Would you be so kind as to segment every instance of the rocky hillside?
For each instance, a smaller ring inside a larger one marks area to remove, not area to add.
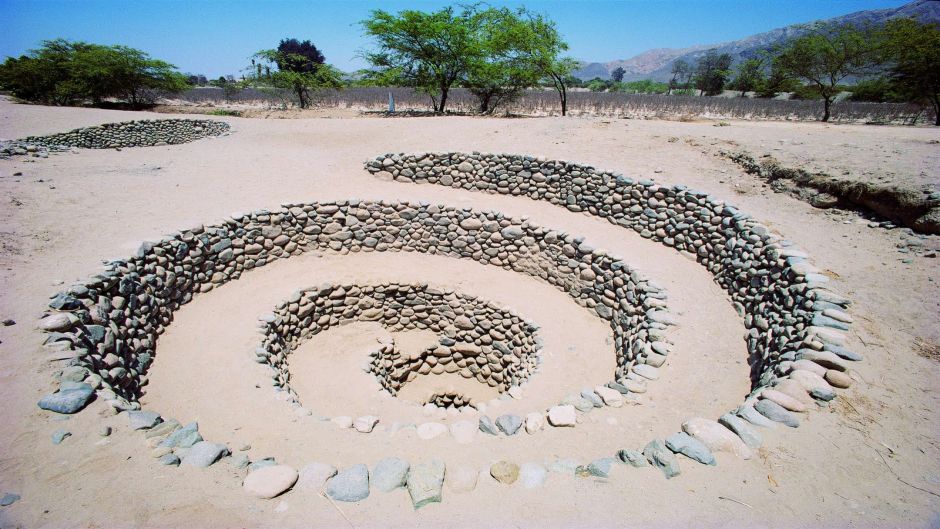
[[[661,81],[668,81],[671,76],[670,72],[673,62],[678,59],[682,59],[692,64],[709,49],[715,48],[721,53],[730,53],[736,63],[798,36],[815,27],[828,24],[840,25],[847,24],[857,25],[874,24],[882,24],[895,18],[914,18],[922,22],[932,22],[940,25],[940,0],[915,0],[900,7],[876,10],[861,11],[834,18],[793,25],[753,35],[739,40],[723,43],[701,45],[677,49],[652,49],[628,59],[613,61],[606,63],[585,63],[573,75],[585,80],[597,77],[607,79],[612,71],[621,66],[626,72],[623,80],[628,81],[648,78]]]

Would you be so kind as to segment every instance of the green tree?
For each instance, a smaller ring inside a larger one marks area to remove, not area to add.
[[[826,122],[830,119],[832,102],[841,90],[839,83],[850,76],[862,76],[869,72],[877,62],[880,51],[879,40],[870,29],[859,29],[849,26],[820,28],[793,40],[786,44],[775,59],[775,63],[784,75],[801,79],[823,100],[824,109],[821,121]]]
[[[470,13],[469,20],[472,28],[475,45],[463,83],[478,100],[480,113],[490,113],[501,105],[506,105],[518,99],[526,89],[536,85],[539,80],[538,72],[529,61],[527,51],[535,38],[531,33],[531,27],[522,17],[527,13],[523,8],[515,11],[506,8],[490,8]]]
[[[669,89],[685,88],[688,82],[688,78],[691,74],[691,68],[688,62],[682,59],[677,59],[672,63],[671,72],[672,76],[669,82]]]
[[[704,56],[700,57],[696,65],[694,78],[695,86],[701,94],[712,96],[720,94],[723,90],[728,77],[730,76],[730,69],[732,60],[730,55],[726,53],[722,54],[718,54],[717,49],[709,49]]]
[[[611,74],[611,78],[614,82],[619,83],[623,82],[623,79],[626,72],[623,68],[618,66]]]
[[[290,90],[296,98],[300,109],[308,108],[311,104],[313,94],[319,90],[342,87],[341,73],[335,68],[325,63],[323,56],[307,40],[300,44],[307,44],[316,53],[304,53],[292,44],[297,43],[297,39],[282,40],[278,49],[261,50],[252,57],[253,67],[248,69],[246,83],[258,86],[268,85],[276,89]]]
[[[885,49],[889,63],[888,72],[895,90],[906,99],[933,106],[935,114],[935,125],[940,126],[940,28],[931,24],[921,24],[911,19],[898,19],[887,23],[885,29]]]
[[[542,16],[529,13],[527,19],[532,39],[527,50],[529,64],[548,85],[555,89],[559,97],[562,117],[567,114],[567,88],[572,85],[572,72],[578,68],[578,62],[572,58],[560,56],[568,49],[568,45],[563,39],[557,30],[555,22]]]
[[[380,83],[412,87],[430,96],[435,111],[444,113],[451,88],[466,75],[472,61],[479,52],[479,46],[474,38],[470,18],[472,14],[469,9],[457,14],[451,6],[432,13],[413,10],[404,10],[395,15],[382,10],[373,10],[369,19],[361,21],[366,34],[376,40],[378,50],[364,54],[373,67],[370,77]]]
[[[766,81],[764,73],[764,60],[761,58],[750,58],[738,64],[736,75],[730,85],[732,89],[741,91],[741,97],[745,97],[747,92],[754,91],[758,91]]]
[[[171,64],[151,57],[143,51],[124,46],[106,46],[57,39],[43,42],[39,49],[31,51],[29,55],[8,59],[0,68],[0,84],[23,99],[50,104],[65,105],[79,103],[89,99],[95,104],[100,104],[105,98],[117,98],[136,106],[152,101],[158,91],[178,92],[187,87],[186,77]]]

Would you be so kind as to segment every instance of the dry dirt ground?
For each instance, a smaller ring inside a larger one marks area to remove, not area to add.
[[[852,212],[825,212],[774,191],[702,146],[731,142],[836,171],[872,170],[881,175],[936,186],[940,176],[938,129],[736,122],[721,128],[709,123],[556,118],[500,119],[449,117],[404,119],[358,118],[268,120],[228,118],[233,134],[178,146],[91,151],[0,161],[0,318],[17,321],[0,329],[0,492],[15,492],[23,498],[0,511],[1,527],[195,527],[352,526],[357,527],[472,526],[921,527],[940,526],[940,350],[940,276],[937,259],[897,252],[902,231],[874,229]],[[256,318],[298,288],[332,282],[425,281],[491,300],[540,325],[546,360],[521,399],[505,402],[499,412],[538,410],[585,386],[602,382],[614,369],[608,329],[597,318],[545,283],[473,262],[416,254],[308,254],[253,271],[183,307],[160,342],[143,406],[184,422],[196,420],[207,439],[237,448],[249,442],[251,459],[271,456],[296,468],[317,460],[341,467],[397,455],[414,462],[432,458],[484,468],[499,458],[522,463],[573,457],[582,463],[677,432],[682,421],[693,416],[715,417],[739,404],[748,388],[744,325],[704,268],[673,251],[609,223],[543,203],[432,186],[377,181],[361,168],[363,160],[387,152],[447,150],[525,153],[575,161],[672,184],[686,184],[730,201],[806,249],[853,303],[851,346],[866,357],[851,373],[856,382],[831,407],[808,415],[799,429],[763,430],[765,444],[750,462],[719,453],[717,468],[682,459],[682,475],[667,481],[659,471],[618,466],[608,480],[551,474],[543,489],[528,490],[483,479],[472,494],[444,491],[444,502],[413,511],[406,491],[374,492],[365,502],[334,505],[317,494],[294,490],[275,500],[250,499],[241,489],[242,472],[223,462],[206,470],[157,466],[140,434],[128,430],[124,416],[101,417],[99,404],[60,422],[35,404],[51,387],[55,366],[45,361],[35,325],[50,294],[99,270],[102,260],[130,255],[142,241],[198,224],[218,222],[233,212],[277,207],[282,203],[351,198],[425,201],[504,212],[576,234],[617,255],[666,288],[680,322],[663,379],[653,383],[638,405],[594,411],[579,428],[456,444],[448,435],[428,441],[387,431],[391,421],[429,421],[417,407],[383,396],[360,370],[369,339],[382,330],[361,325],[329,331],[294,352],[294,385],[314,417],[296,417],[274,395],[264,371],[249,358],[259,338]],[[0,138],[15,138],[107,122],[166,117],[142,113],[0,104]],[[371,435],[339,429],[317,417],[370,413],[384,418]],[[73,432],[61,445],[53,445],[49,436],[60,427]],[[115,428],[108,439],[97,435],[103,424]],[[936,250],[937,237],[922,242]]]

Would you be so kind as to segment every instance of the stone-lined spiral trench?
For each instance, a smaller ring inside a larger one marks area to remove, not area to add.
[[[158,340],[181,305],[257,267],[310,251],[410,251],[468,259],[536,277],[558,288],[611,324],[617,368],[610,382],[595,389],[601,405],[618,406],[656,377],[670,350],[667,329],[676,322],[667,309],[666,292],[623,262],[578,237],[500,214],[438,205],[354,200],[284,205],[282,209],[234,215],[220,224],[183,230],[154,243],[144,243],[133,257],[109,263],[106,270],[52,298],[52,312],[39,322],[49,341],[74,351],[72,365],[60,375],[59,390],[40,401],[41,408],[75,413],[95,397],[166,437],[160,446],[168,449],[161,462],[211,453],[209,464],[227,453],[225,446],[204,442],[195,429],[138,409]],[[745,325],[753,388],[742,404],[716,421],[696,418],[682,424],[682,434],[650,442],[642,453],[624,450],[617,454],[622,462],[638,465],[649,461],[671,477],[679,472],[673,451],[709,463],[703,453],[729,446],[744,458],[761,442],[753,426],[775,421],[796,427],[806,406],[835,398],[833,387],[846,387],[847,361],[861,358],[844,347],[849,301],[825,288],[828,278],[808,263],[807,255],[731,205],[683,186],[668,187],[576,164],[524,156],[447,153],[380,156],[365,165],[376,177],[527,197],[602,218],[691,256],[708,269],[730,296]],[[430,328],[442,337],[437,347],[413,358],[396,355],[394,344],[382,344],[371,359],[372,371],[386,389],[449,364],[488,385],[510,392],[534,373],[539,362],[535,325],[484,301],[422,285],[325,285],[298,292],[263,318],[263,341],[256,351],[257,362],[270,365],[274,383],[296,401],[289,384],[288,356],[300,341],[331,326],[358,319],[377,320],[393,328]],[[546,419],[551,427],[575,426],[575,406],[564,404],[528,415]],[[435,395],[432,405],[471,405],[458,395]],[[497,435],[489,417],[482,417],[479,429]],[[432,465],[431,474],[443,481],[444,465]],[[408,299],[421,298],[421,311],[406,306]],[[417,507],[424,504],[408,486]]]
[[[379,343],[370,360],[370,371],[383,389],[396,396],[404,385],[423,375],[459,374],[463,378],[475,380],[502,393],[511,387],[523,384],[538,368],[540,341],[535,334],[538,327],[508,310],[485,301],[449,290],[432,288],[425,284],[339,285],[328,284],[299,291],[290,299],[279,304],[271,314],[264,317],[264,340],[256,355],[274,368],[276,385],[287,390],[298,403],[299,398],[290,386],[289,356],[292,351],[305,340],[334,326],[353,321],[375,321],[391,332],[426,328],[439,336],[439,343],[420,351],[400,352],[393,339]],[[427,402],[443,408],[460,408],[472,404],[470,396],[451,391],[429,396]]]

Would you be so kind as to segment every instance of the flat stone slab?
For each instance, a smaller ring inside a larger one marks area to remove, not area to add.
[[[442,502],[442,490],[445,474],[445,464],[439,460],[433,460],[412,466],[407,475],[407,486],[414,508],[418,509],[428,504]]]
[[[127,414],[130,428],[134,430],[149,429],[162,422],[162,419],[158,413],[152,411],[134,410],[130,410],[126,412]]]
[[[559,427],[574,427],[577,423],[577,415],[574,406],[570,405],[561,405],[550,408],[548,412],[548,421],[552,426]]]
[[[228,450],[225,445],[213,443],[205,441],[200,441],[192,446],[192,447],[181,460],[181,465],[200,467],[204,468],[210,466],[220,459]]]
[[[81,410],[92,400],[94,393],[93,388],[87,384],[80,384],[71,389],[63,390],[45,396],[38,402],[38,406],[42,409],[63,414],[73,414]]]
[[[297,482],[299,475],[295,469],[286,465],[273,465],[264,467],[248,474],[243,483],[243,487],[246,493],[255,497],[267,499],[273,498],[287,491]]]

